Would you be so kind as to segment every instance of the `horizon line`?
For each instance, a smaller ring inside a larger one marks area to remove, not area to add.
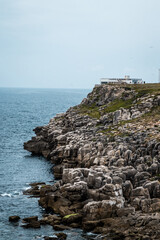
[[[58,90],[63,89],[69,89],[67,90],[71,89],[80,90],[81,89],[85,90],[89,90],[92,88],[60,88],[56,87],[58,88],[50,87],[8,87],[0,86],[0,88],[4,88],[19,89],[60,89]]]

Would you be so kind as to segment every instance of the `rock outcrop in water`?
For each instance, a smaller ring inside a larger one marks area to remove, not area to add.
[[[60,215],[62,220],[62,224],[73,227],[81,227],[87,231],[92,231],[103,235],[112,239],[159,239],[160,233],[160,84],[146,84],[144,85],[103,85],[95,87],[91,93],[84,99],[80,105],[70,108],[66,113],[58,114],[51,120],[47,126],[38,127],[34,129],[36,136],[24,144],[24,148],[34,154],[42,155],[51,161],[54,165],[53,169],[55,178],[60,179],[53,185],[44,185],[40,190],[40,197],[39,204],[45,208],[51,210],[55,213]],[[49,223],[55,225],[54,220]]]

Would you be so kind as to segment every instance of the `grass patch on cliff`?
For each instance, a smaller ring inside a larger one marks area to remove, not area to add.
[[[155,95],[160,94],[160,84],[129,84],[131,85],[119,86],[126,89],[126,91],[129,90],[134,90],[137,94],[129,99],[123,99],[123,96],[120,98],[113,101],[106,105],[101,106],[97,106],[96,104],[98,101],[99,96],[99,92],[97,92],[97,101],[89,105],[85,104],[81,104],[75,107],[74,107],[79,114],[91,116],[89,117],[98,119],[105,114],[119,110],[121,108],[129,109],[130,108],[134,105],[134,100],[136,105],[141,103],[141,100],[137,101],[137,99],[145,96],[149,94],[153,94]]]
[[[79,105],[77,108],[77,112],[84,115],[87,115],[93,118],[98,118],[96,119],[100,118],[101,114],[100,113],[98,105],[97,107],[96,104],[89,105],[81,104],[83,105]]]
[[[121,108],[129,109],[133,104],[134,101],[138,98],[144,97],[144,96],[149,94],[153,94],[155,95],[160,94],[160,84],[137,84],[133,85],[129,85],[128,87],[123,87],[125,88],[134,90],[138,93],[137,94],[135,97],[125,100],[121,99],[117,99],[112,102],[105,108],[104,113],[104,114],[106,113],[113,112]],[[138,102],[135,103],[138,104]]]
[[[137,97],[142,97],[148,94],[156,94],[154,95],[160,94],[160,84],[158,83],[153,83],[155,84],[149,83],[151,84],[139,84],[129,85],[130,88],[134,90],[138,93]]]
[[[131,107],[133,103],[134,99],[133,98],[131,99],[125,100],[121,99],[117,99],[112,102],[107,106],[106,107],[103,112],[103,114],[112,112],[116,112],[115,111],[120,109],[121,108],[125,108],[127,109]]]
[[[75,109],[79,112],[78,113],[90,116],[90,117],[99,119],[102,116],[107,113],[113,112],[121,108],[130,108],[132,106],[133,102],[134,98],[126,100],[121,99],[117,99],[112,102],[107,106],[106,105],[102,106],[96,106],[96,104],[95,103],[91,105],[87,105],[83,104],[84,105],[80,105]]]

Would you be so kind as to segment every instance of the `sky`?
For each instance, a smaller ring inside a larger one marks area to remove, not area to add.
[[[50,88],[90,88],[99,83],[99,78],[110,77],[124,77],[124,75],[129,75],[134,78],[141,78],[147,82],[158,82],[158,70],[160,67],[160,0],[0,0],[0,87]]]

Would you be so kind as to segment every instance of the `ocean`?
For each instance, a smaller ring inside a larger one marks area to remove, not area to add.
[[[23,195],[23,191],[29,187],[29,183],[38,182],[45,182],[51,184],[54,182],[54,177],[51,171],[52,164],[42,157],[33,156],[28,152],[23,149],[23,143],[31,139],[34,134],[33,129],[38,126],[46,125],[52,117],[53,117],[58,113],[65,112],[70,107],[80,103],[90,90],[78,89],[42,89],[0,88],[0,240],[20,240],[43,239],[44,236],[54,236],[54,229],[50,226],[43,226],[39,229],[25,229],[21,227],[21,223],[17,223],[13,224],[8,221],[8,216],[17,215],[23,218],[37,215],[40,219],[45,212],[38,204],[38,199]],[[85,234],[81,229],[74,229],[66,232],[68,237],[67,239],[72,240],[95,239],[95,237],[90,234]]]

